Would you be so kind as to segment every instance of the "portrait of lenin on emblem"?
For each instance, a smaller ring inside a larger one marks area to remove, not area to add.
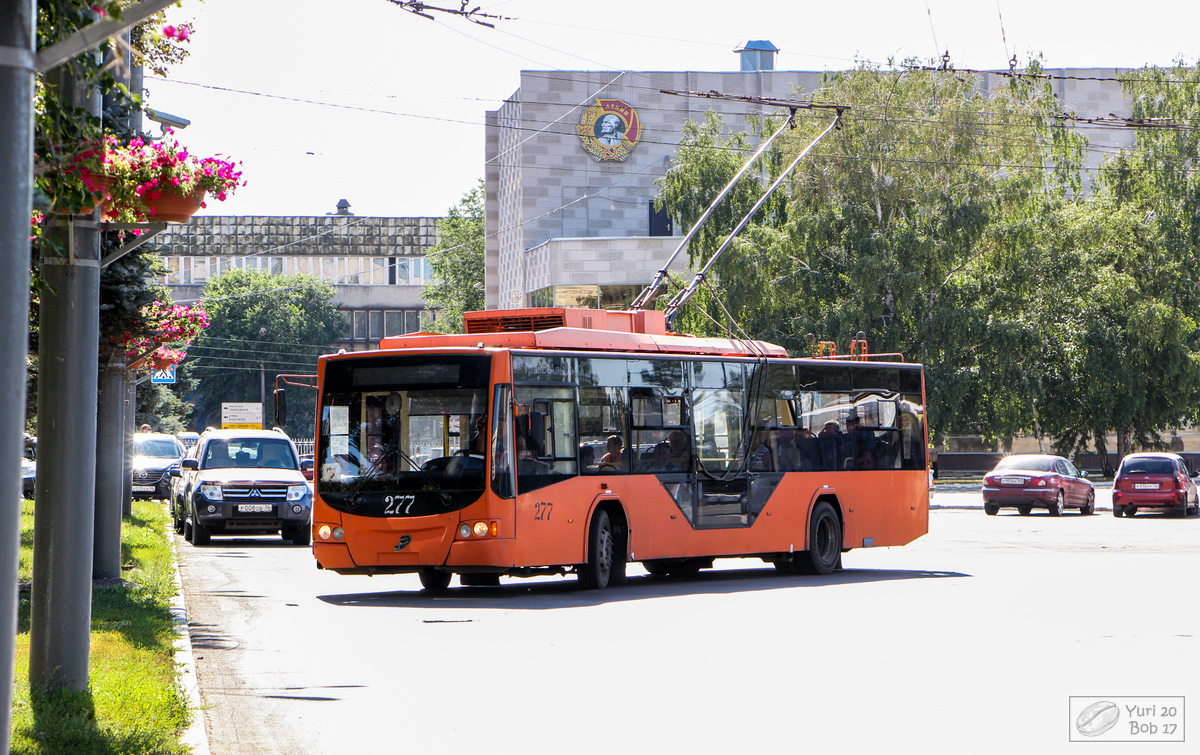
[[[626,128],[625,124],[617,114],[608,113],[595,120],[594,134],[598,142],[604,146],[613,147],[621,143],[625,136]]]

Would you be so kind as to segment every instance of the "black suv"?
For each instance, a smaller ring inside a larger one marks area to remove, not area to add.
[[[171,469],[177,469],[184,452],[184,447],[180,441],[172,435],[153,433],[136,433],[134,437],[132,485],[132,498],[137,499],[167,499],[170,493],[172,478],[169,473]]]
[[[171,510],[175,529],[194,545],[207,545],[212,534],[254,531],[280,531],[284,539],[299,545],[310,545],[311,538],[312,491],[302,473],[296,447],[282,431],[208,429],[182,461],[182,469],[171,473],[176,477],[172,487]]]

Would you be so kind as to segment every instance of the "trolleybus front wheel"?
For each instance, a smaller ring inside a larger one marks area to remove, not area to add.
[[[430,568],[422,568],[419,572],[419,578],[423,588],[430,591],[439,591],[447,589],[451,581],[452,573]]]
[[[587,562],[578,567],[578,574],[581,586],[586,589],[602,589],[622,581],[624,574],[625,563],[618,553],[618,541],[609,514],[604,510],[598,510],[593,518],[589,534]]]

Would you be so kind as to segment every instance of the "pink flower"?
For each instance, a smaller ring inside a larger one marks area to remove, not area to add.
[[[162,28],[162,32],[164,36],[181,42],[187,40],[190,35],[190,27],[186,25],[175,26],[169,25]]]

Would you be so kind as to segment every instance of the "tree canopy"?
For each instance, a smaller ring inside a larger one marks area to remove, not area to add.
[[[985,79],[952,71],[863,67],[827,76],[811,101],[848,107],[839,129],[824,138],[712,269],[708,286],[678,321],[680,329],[702,334],[746,334],[780,343],[796,354],[809,354],[809,337],[843,344],[863,332],[874,352],[899,352],[926,364],[930,422],[935,435],[975,433],[1000,446],[1017,434],[1032,434],[1067,452],[1116,432],[1120,452],[1162,444],[1161,432],[1193,419],[1200,390],[1197,349],[1195,265],[1200,196],[1190,168],[1197,147],[1192,129],[1155,130],[1131,153],[1111,160],[1085,194],[1081,175],[1087,140],[1070,126],[1037,62],[1018,75]],[[686,127],[677,157],[661,184],[660,203],[688,228],[740,166],[754,137],[775,128],[782,115],[759,123],[757,133],[725,135],[722,119],[713,115]],[[691,266],[698,270],[766,187],[834,117],[826,112],[799,111],[796,130],[779,140],[689,245]],[[1131,73],[1125,84],[1137,117],[1198,117],[1200,78],[1193,68],[1155,74]],[[1169,80],[1170,97],[1155,94]]]
[[[433,327],[440,332],[457,333],[463,331],[463,312],[482,310],[485,306],[484,217],[484,185],[481,179],[475,188],[465,194],[457,205],[449,209],[447,217],[438,220],[438,243],[427,256],[432,269],[432,281],[424,286],[423,297],[428,305],[439,310],[438,318]]]
[[[189,350],[183,369],[198,383],[193,397],[198,427],[220,426],[220,403],[265,401],[268,417],[277,374],[315,374],[318,355],[332,353],[331,344],[344,336],[346,323],[333,301],[336,291],[332,284],[310,275],[279,276],[256,270],[233,270],[207,281],[203,297],[210,324]],[[315,421],[311,391],[299,389],[288,392],[289,414],[286,430],[296,437],[313,437]]]

